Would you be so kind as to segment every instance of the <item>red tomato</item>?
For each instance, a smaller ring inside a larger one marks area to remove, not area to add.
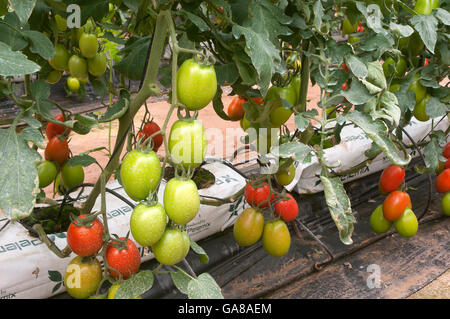
[[[359,32],[357,33],[362,32],[364,31],[364,28],[360,23],[356,30],[356,32]]]
[[[342,85],[342,90],[347,90],[348,86],[347,82],[344,82]]]
[[[158,124],[153,121],[152,121],[145,124],[141,132],[139,132],[138,138],[141,138],[143,134],[144,135],[143,142],[155,133],[161,130],[161,129]],[[157,152],[159,148],[162,144],[163,142],[163,138],[162,134],[157,134],[152,137],[153,143],[153,151]]]
[[[67,232],[67,242],[72,251],[76,254],[83,257],[91,256],[97,253],[102,247],[104,243],[102,238],[104,229],[103,225],[97,217],[94,221],[89,224],[89,227],[83,226],[77,226],[78,223],[75,221],[72,223],[70,225]],[[88,215],[84,214],[79,216],[80,219],[82,219]]]
[[[268,200],[269,199],[270,189],[269,185],[265,182],[263,182],[261,186],[255,188],[250,184],[252,183],[247,183],[244,193],[246,201],[250,206],[255,207],[265,208],[269,207],[269,203],[267,202],[263,204],[260,206],[261,203]],[[272,196],[273,198],[273,193]]]
[[[112,245],[108,245],[106,252],[106,258],[108,265],[117,270],[122,276],[125,280],[133,274],[137,273],[139,269],[140,265],[141,259],[139,251],[134,242],[128,239],[126,243],[127,246],[128,247],[120,250]],[[120,276],[116,271],[110,270],[109,271],[114,277],[118,278]],[[119,239],[124,240],[124,236]]]
[[[69,160],[70,152],[67,139],[62,139],[57,136],[53,136],[48,143],[45,149],[44,155],[46,160],[58,162],[61,167],[62,167],[64,163],[68,160]]]
[[[446,169],[450,168],[450,158],[448,158],[444,165],[445,170]]]
[[[435,181],[435,183],[436,191],[440,193],[446,193],[450,191],[450,168],[446,168],[441,174],[439,174]]]
[[[402,183],[404,179],[405,175],[405,171],[402,167],[395,165],[389,165],[383,172],[380,177],[379,184],[379,186],[382,191],[382,193],[389,193],[397,189]]]
[[[243,106],[247,101],[246,99],[241,98],[237,95],[231,102],[228,107],[228,115],[231,119],[233,121],[238,121],[242,119],[244,115],[244,111]]]
[[[347,66],[346,63],[343,63],[341,67],[342,69],[348,72],[350,72],[350,71]]]
[[[424,66],[427,66],[430,62],[431,61],[427,58],[425,58],[424,62]]]
[[[263,97],[255,97],[257,98],[252,98],[252,100],[256,103],[260,105],[262,105],[264,102],[262,98]]]
[[[49,141],[52,137],[63,134],[66,129],[67,128],[63,125],[52,123],[51,122],[47,124],[46,131],[46,135]],[[58,114],[60,115],[55,116],[55,120],[57,120],[63,122],[64,122],[64,119],[62,114]],[[66,134],[67,137],[71,131],[72,130],[68,128]]]
[[[298,213],[298,205],[296,201],[291,194],[286,194],[289,199],[280,201],[275,204],[274,206],[275,214],[285,221],[288,222],[293,220],[297,217]]]
[[[445,146],[444,148],[443,155],[445,158],[449,159],[450,157],[450,142],[448,142]]]
[[[411,200],[408,194],[399,190],[395,190],[387,196],[383,204],[383,215],[385,219],[392,222],[400,218],[404,212],[406,208],[412,208]]]

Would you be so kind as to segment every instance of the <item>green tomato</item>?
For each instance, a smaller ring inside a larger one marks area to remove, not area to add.
[[[80,82],[77,78],[70,76],[67,79],[67,85],[70,91],[74,93],[77,93],[79,91],[80,87]]]
[[[47,75],[47,76],[45,80],[47,83],[52,84],[56,84],[61,79],[62,75],[62,71],[54,70]]]
[[[108,291],[107,298],[108,299],[115,299],[115,294],[116,296],[117,291],[121,285],[121,283],[119,283],[111,286]],[[133,299],[142,299],[142,297],[140,296],[137,297]]]
[[[63,167],[61,172],[62,180],[65,186],[69,190],[75,186],[83,183],[84,179],[84,171],[82,166],[81,165],[71,166],[66,163]]]
[[[64,278],[64,285],[68,293],[73,297],[79,299],[84,299],[94,294],[98,288],[102,278],[102,271],[100,263],[96,258],[89,262],[84,262],[81,256],[77,256],[67,266]]]
[[[177,228],[170,228],[166,229],[161,238],[157,243],[152,246],[152,251],[157,261],[164,265],[172,265],[176,264],[180,262],[185,258],[189,251],[190,247],[190,240],[186,232],[181,230]]]
[[[49,60],[49,64],[53,67],[53,69],[60,71],[64,71],[67,67],[69,59],[69,54],[65,46],[61,44],[56,44],[55,47],[55,54],[52,59]]]
[[[94,58],[97,54],[99,47],[99,45],[96,34],[84,33],[80,36],[79,41],[79,47],[82,54],[85,58]]]
[[[241,128],[245,131],[249,128],[251,124],[244,115],[244,117],[240,120],[240,124]]]
[[[149,195],[157,186],[161,175],[161,168],[159,159],[155,152],[151,151],[147,153],[142,152],[138,150],[131,150],[125,157],[121,165],[120,172],[121,181],[125,191],[129,197],[135,201],[145,200]]]
[[[296,94],[296,101],[295,103],[296,105],[300,103],[301,97],[299,96],[300,92],[301,82],[301,77],[300,75],[296,75],[291,81],[289,85]]]
[[[406,208],[402,216],[394,222],[394,226],[397,232],[403,237],[407,237],[407,238],[411,237],[415,235],[418,229],[418,221],[414,213],[411,209],[407,208]]]
[[[385,76],[387,77],[392,76],[393,72],[395,77],[401,77],[405,74],[406,70],[406,61],[404,58],[400,57],[396,63],[392,57],[388,57],[384,62],[382,66]]]
[[[205,107],[211,102],[215,95],[217,90],[217,76],[213,65],[202,65],[192,59],[188,59],[181,65],[177,73],[177,95],[180,102],[190,110],[199,110]]]
[[[43,188],[51,184],[55,179],[58,173],[58,171],[57,167],[53,162],[46,160],[38,164],[37,169],[38,176],[39,182],[39,188]]]
[[[389,91],[392,93],[394,93],[400,90],[401,87],[400,84],[393,84],[389,87]]]
[[[414,76],[414,80],[411,83],[409,87],[409,89],[415,93],[415,97],[416,103],[417,104],[425,97],[426,93],[426,88],[420,84],[420,76],[417,72]]]
[[[348,38],[348,42],[351,44],[353,44],[359,41],[360,41],[360,37],[353,36],[349,36]]]
[[[426,113],[426,105],[431,97],[428,93],[425,98],[422,99],[419,103],[415,105],[413,112],[414,117],[418,120],[424,122],[428,121],[430,118]]]
[[[291,242],[290,234],[287,226],[285,222],[281,220],[277,220],[273,221],[270,221],[265,224],[262,237],[262,243],[263,247],[268,254],[275,257],[280,257],[286,254],[289,250]]]
[[[450,192],[447,192],[443,197],[441,201],[441,205],[442,211],[445,215],[450,216]]]
[[[196,216],[200,207],[200,198],[196,184],[191,179],[179,178],[171,178],[165,186],[164,195],[164,206],[167,214],[170,219],[177,224],[184,226]]]
[[[292,163],[288,168],[281,171],[279,171],[275,174],[275,178],[278,184],[282,185],[283,186],[289,185],[291,183],[295,176],[295,167]],[[284,164],[283,163],[286,161],[280,161],[280,166]]]
[[[240,214],[233,227],[233,234],[236,241],[240,246],[250,246],[256,243],[261,237],[263,232],[264,224],[264,217],[262,212],[251,207],[246,209]]]
[[[297,99],[297,95],[294,89],[290,86],[286,87],[278,87],[272,86],[267,92],[265,99],[265,101],[276,100],[278,95],[282,99],[286,100],[291,106],[295,105]],[[289,119],[293,112],[291,109],[286,109],[280,101],[280,105],[273,109],[270,114],[270,120],[273,127],[279,127],[285,123]]]
[[[76,55],[72,55],[69,60],[68,63],[69,71],[72,75],[73,77],[78,78],[87,78],[88,76],[88,70],[87,61],[83,58],[80,57]]]
[[[107,61],[106,56],[104,52],[99,52],[92,58],[87,60],[88,66],[88,72],[94,76],[97,77],[101,76],[105,73],[107,66]]]
[[[431,0],[417,0],[414,9],[414,11],[418,13],[418,14],[429,15],[431,14],[433,8]],[[439,7],[439,2],[437,2],[437,7]]]
[[[130,220],[130,229],[133,237],[142,247],[150,246],[156,243],[162,236],[165,230],[167,222],[167,216],[163,206],[159,203],[150,206],[140,202],[133,210]]]
[[[63,32],[67,30],[67,20],[59,15],[60,14],[56,14],[55,17],[55,23],[56,21],[58,31],[59,31]]]
[[[391,228],[393,223],[387,220],[386,219],[383,214],[383,205],[379,205],[373,212],[370,217],[370,225],[373,231],[379,234],[384,233],[390,230]]]
[[[200,165],[203,161],[205,157],[207,149],[207,143],[205,131],[202,122],[198,120],[177,120],[172,126],[170,131],[168,144],[171,157],[174,163],[181,165],[186,169],[192,169]]]
[[[351,24],[350,20],[346,17],[342,24],[342,30],[344,34],[350,34],[355,33],[359,24],[359,21],[356,21],[354,25]]]
[[[440,4],[440,1],[438,0],[431,0],[431,5],[432,9],[436,9],[439,8]]]

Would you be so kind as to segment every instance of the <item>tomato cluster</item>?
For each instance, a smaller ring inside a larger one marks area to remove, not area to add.
[[[66,86],[69,92],[77,94],[80,93],[80,88],[84,86],[89,80],[89,75],[97,78],[101,76],[106,72],[107,66],[107,57],[100,47],[99,40],[96,34],[96,25],[90,18],[85,25],[77,29],[68,29],[66,19],[57,14],[55,20],[58,27],[58,40],[55,45],[55,55],[48,62],[51,68],[45,78],[48,83],[54,84],[60,81],[64,72],[69,74],[66,81]]]
[[[246,201],[251,207],[244,210],[235,222],[233,230],[234,237],[237,243],[242,246],[250,246],[261,240],[264,248],[269,255],[276,257],[280,257],[284,255],[289,251],[291,240],[290,234],[286,223],[294,220],[298,214],[298,204],[292,195],[272,192],[269,185],[265,182],[248,182],[243,193]],[[269,204],[274,212],[275,216],[265,222],[263,210],[269,208]]]
[[[68,160],[70,159],[69,136],[71,129],[61,124],[51,122],[47,124],[46,133],[48,140],[44,153],[45,160],[38,163],[37,167],[39,183],[39,188],[44,188],[54,182],[54,186],[55,192],[64,193],[79,184],[82,184],[84,180],[84,170],[81,165],[71,166],[67,164]],[[65,122],[64,115],[60,114],[54,117],[56,121]]]
[[[383,195],[387,195],[382,205],[379,205],[370,216],[370,224],[373,230],[377,233],[384,233],[390,230],[392,226],[394,226],[398,234],[404,237],[411,237],[415,235],[418,229],[418,221],[412,209],[412,205],[410,197],[407,193],[400,189],[404,182],[405,174],[404,168],[394,165],[389,165],[381,174],[379,182],[379,190]]]

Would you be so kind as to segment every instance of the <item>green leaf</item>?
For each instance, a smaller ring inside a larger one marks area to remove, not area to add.
[[[375,57],[376,59],[380,59],[385,52],[391,50],[394,43],[395,42],[391,39],[380,33],[376,34],[369,35],[369,36],[361,45],[361,49],[365,51],[370,52],[375,51]]]
[[[202,263],[205,264],[209,263],[209,258],[207,254],[204,250],[204,249],[191,239],[190,240],[190,246],[195,253],[199,255],[201,264]]]
[[[38,147],[43,148],[44,148],[43,141],[44,141],[44,137],[43,137],[41,132],[37,129],[31,127],[27,127],[20,134],[23,139],[23,140],[32,142],[33,143],[37,145]]]
[[[102,101],[108,92],[107,87],[108,84],[107,81],[104,76],[99,77],[95,77],[90,74],[89,75],[89,81],[93,88],[95,92],[100,98]],[[109,70],[105,71],[108,72]]]
[[[24,49],[28,45],[28,41],[24,38],[22,33],[20,30],[20,23],[17,17],[14,13],[9,13],[4,16],[3,23],[0,23],[0,41],[10,46],[13,51],[18,51]]]
[[[192,279],[188,284],[188,295],[189,299],[224,299],[221,290],[220,286],[219,286],[211,275],[207,273],[203,273],[196,279]]]
[[[231,120],[228,116],[224,111],[224,106],[222,100],[222,94],[223,92],[220,86],[218,86],[216,94],[213,99],[213,107],[217,115],[221,118],[228,121],[229,120]]]
[[[36,72],[40,70],[40,66],[32,61],[28,60],[26,56],[19,52],[13,52],[9,46],[2,42],[0,42],[0,75],[5,76],[15,76],[20,75],[31,74]]]
[[[185,15],[187,19],[191,22],[198,28],[200,32],[204,32],[210,30],[209,26],[198,16],[189,12],[185,10],[178,10],[177,13],[180,14],[180,13]]]
[[[188,290],[188,286],[193,277],[190,276],[184,271],[180,268],[176,266],[174,267],[177,268],[177,272],[171,272],[170,275],[172,279],[174,284],[180,292],[187,295],[189,293]]]
[[[314,3],[313,7],[314,13],[314,25],[315,27],[318,32],[321,32],[322,26],[322,19],[324,15],[324,10],[322,4],[320,0],[318,0]]]
[[[81,24],[84,25],[91,16],[95,21],[100,21],[103,17],[107,15],[109,11],[109,0],[98,0],[94,1],[87,1],[87,3],[83,4],[81,12]]]
[[[435,14],[435,15],[441,22],[447,26],[449,26],[450,24],[450,13],[446,10],[441,8],[437,8]]]
[[[219,86],[229,86],[235,83],[235,82],[239,77],[239,72],[235,64],[233,63],[228,63],[226,64],[217,64],[214,66],[217,76],[217,82]]]
[[[442,147],[440,147],[438,138],[433,136],[423,149],[425,167],[417,166],[416,168],[421,174],[426,173],[430,173],[435,172],[439,165],[439,161],[441,160],[441,156],[443,151]]]
[[[32,95],[36,101],[39,101],[44,100],[49,98],[50,94],[50,85],[42,79],[38,79],[38,80],[32,82],[30,89]]]
[[[295,160],[302,163],[306,163],[310,162],[313,151],[311,147],[295,140],[294,142],[289,142],[272,148],[271,153],[276,156],[283,158],[287,158],[294,157]]]
[[[423,42],[429,51],[434,54],[434,50],[437,39],[437,28],[438,22],[436,18],[432,15],[414,15],[410,20],[411,24],[412,24],[419,34]]]
[[[368,62],[368,74],[365,80],[380,89],[386,89],[387,87],[386,78],[385,78],[381,63],[378,61]]]
[[[151,289],[152,285],[153,287],[154,277],[152,271],[148,270],[143,270],[133,275],[128,279],[123,282],[118,289],[113,299],[132,299],[136,298]]]
[[[99,118],[98,122],[102,123],[107,122],[109,122],[119,118],[128,110],[130,97],[129,92],[126,90],[122,90],[121,89],[119,98],[116,103],[109,107],[105,113]]]
[[[124,4],[132,11],[136,13],[138,12],[139,6],[139,0],[123,0],[123,4]]]
[[[379,7],[375,4],[369,4],[366,9],[366,5],[362,2],[358,1],[356,3],[357,8],[363,15],[364,16],[367,23],[367,26],[371,29],[376,33],[381,33],[386,34],[386,32],[383,27],[382,24],[382,20],[383,16]]]
[[[32,213],[35,204],[35,200],[39,190],[36,162],[41,159],[40,155],[34,150],[30,148],[28,144],[21,135],[17,135],[15,131],[15,126],[11,126],[8,130],[4,129],[0,130],[0,165],[0,211],[8,218],[14,221],[27,217]]]
[[[405,159],[398,155],[395,145],[389,137],[387,128],[384,122],[379,119],[374,121],[371,116],[354,110],[351,110],[348,114],[344,116],[346,120],[350,121],[357,126],[374,142],[375,142],[393,164],[400,166],[406,166],[410,162],[411,158],[409,154],[406,159]]]
[[[93,116],[78,114],[76,114],[74,118],[76,122],[74,123],[73,127],[73,131],[79,134],[84,135],[88,134],[92,128],[97,127],[98,123],[95,117]]]
[[[356,78],[354,78],[351,83],[351,84],[350,88],[342,93],[347,100],[351,103],[355,105],[361,105],[369,101],[372,97],[372,96],[369,92],[366,87],[361,84]]]
[[[383,117],[391,122],[396,128],[399,124],[401,116],[401,110],[398,105],[398,101],[396,95],[388,91],[383,91],[383,92],[380,98],[381,109],[378,111],[387,116],[383,116]]]
[[[413,34],[414,30],[411,26],[407,25],[403,25],[394,23],[395,22],[390,22],[389,27],[393,32],[397,33],[398,36],[402,38],[407,37],[408,37]]]
[[[36,0],[9,0],[10,3],[12,8],[18,17],[22,25],[26,24],[36,4]]]
[[[114,65],[114,68],[125,76],[132,80],[140,80],[142,76],[144,69],[151,37],[147,36],[134,41],[130,44],[125,46],[126,47],[117,53],[119,55],[126,55],[120,62]]]
[[[362,60],[357,57],[353,55],[347,55],[345,58],[347,66],[356,77],[360,79],[365,79],[368,74],[368,69],[366,65]]]
[[[49,38],[47,38],[43,33],[36,31],[30,30],[21,31],[24,37],[28,39],[30,43],[30,51],[34,53],[38,54],[43,58],[47,60],[52,59],[55,54],[55,50],[53,45]]]
[[[450,105],[442,103],[438,98],[434,97],[430,97],[425,107],[425,113],[432,118],[436,118],[441,117],[446,115],[446,113],[450,111]]]
[[[69,166],[75,166],[80,165],[84,167],[91,166],[89,165],[97,163],[96,159],[86,154],[80,154],[82,155],[78,155],[74,156],[67,162]]]
[[[354,228],[353,224],[357,221],[356,220],[352,213],[350,201],[346,193],[341,180],[337,177],[331,178],[324,176],[319,176],[324,187],[324,192],[327,205],[329,208],[331,216],[335,223],[339,232],[340,239],[344,244],[349,245],[353,243],[352,238],[351,238]]]

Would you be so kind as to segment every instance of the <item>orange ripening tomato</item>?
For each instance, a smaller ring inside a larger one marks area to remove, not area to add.
[[[397,189],[402,183],[404,179],[405,175],[405,171],[402,167],[395,165],[391,165],[384,169],[384,170],[380,177],[379,184],[380,191],[383,193],[389,193]]]
[[[395,190],[387,196],[383,204],[383,215],[385,219],[392,222],[400,218],[404,212],[406,208],[412,209],[412,205],[411,202],[410,197],[406,192]]]
[[[251,99],[256,103],[260,105],[262,105],[264,102],[262,98],[263,97],[255,97]]]
[[[446,168],[443,172],[439,174],[435,181],[435,187],[437,192],[440,193],[446,193],[450,191],[450,168]]]
[[[245,111],[244,113],[243,105],[248,101],[245,99],[241,98],[237,95],[231,102],[228,107],[228,115],[231,119],[233,121],[237,121],[241,120],[244,116]]]

